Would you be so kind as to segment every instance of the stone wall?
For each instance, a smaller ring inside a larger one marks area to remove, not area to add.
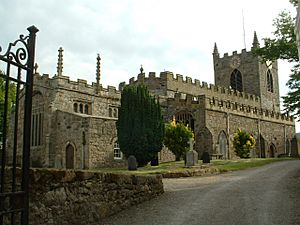
[[[128,207],[156,197],[164,192],[161,175],[151,176],[121,175],[105,173],[67,170],[41,169],[30,169],[30,224],[57,225],[55,224],[66,225],[97,225],[101,224],[101,219],[108,216],[116,213]]]

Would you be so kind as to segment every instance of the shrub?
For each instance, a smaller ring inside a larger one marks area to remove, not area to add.
[[[249,158],[250,156],[250,150],[255,146],[256,142],[253,136],[245,131],[240,129],[238,129],[234,136],[233,143],[236,155],[240,157],[241,158]]]
[[[165,131],[165,135],[164,142],[165,146],[169,148],[175,155],[177,161],[181,160],[182,158],[189,149],[189,142],[190,138],[193,138],[193,133],[191,129],[187,126],[186,126],[182,123],[176,123],[175,119],[172,119],[174,120],[166,124]]]

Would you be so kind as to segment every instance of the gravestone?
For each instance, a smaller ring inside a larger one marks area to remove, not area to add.
[[[185,165],[186,167],[190,167],[195,166],[198,162],[198,154],[197,152],[193,150],[194,151],[188,151],[186,154],[186,160]]]
[[[131,155],[128,157],[128,170],[137,170],[137,162],[135,156]]]
[[[152,159],[151,162],[151,166],[158,166],[159,165],[159,161],[157,156],[156,158]]]
[[[198,162],[198,154],[197,152],[193,150],[193,146],[194,142],[192,138],[189,141],[190,146],[190,150],[186,153],[185,166],[188,167],[195,166]]]
[[[210,163],[210,156],[208,152],[206,151],[205,150],[202,156],[202,159],[203,163]]]

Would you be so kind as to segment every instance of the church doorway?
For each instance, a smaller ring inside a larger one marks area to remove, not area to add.
[[[270,158],[274,158],[275,156],[275,145],[272,143],[270,146],[269,152],[269,156]]]
[[[70,144],[68,144],[66,148],[66,169],[73,169],[74,167],[74,147]]]
[[[265,140],[262,136],[261,134],[260,137],[260,156],[261,158],[265,158],[266,157],[265,150]]]
[[[225,159],[229,158],[227,156],[227,137],[224,131],[221,131],[219,135],[218,142],[218,154],[222,155],[221,156],[221,158]]]

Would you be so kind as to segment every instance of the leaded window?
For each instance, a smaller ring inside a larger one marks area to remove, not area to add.
[[[240,71],[236,69],[233,69],[235,70],[231,73],[230,84],[231,88],[238,91],[243,92],[243,88],[242,75]]]

